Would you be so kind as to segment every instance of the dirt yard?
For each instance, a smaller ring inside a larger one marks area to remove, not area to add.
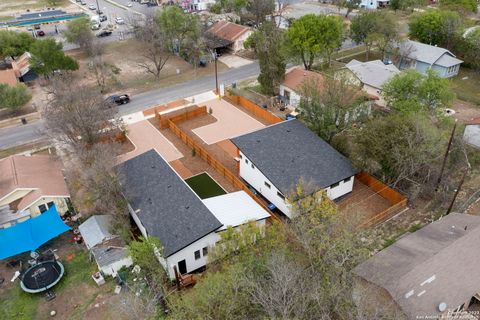
[[[110,83],[108,91],[113,92],[128,90],[129,94],[135,94],[176,84],[208,75],[214,73],[214,67],[212,63],[204,67],[193,68],[193,66],[177,56],[171,56],[161,72],[160,79],[156,80],[154,76],[146,72],[145,69],[139,66],[139,62],[143,62],[148,61],[140,54],[142,51],[142,47],[140,43],[132,38],[128,40],[113,42],[108,44],[105,49],[104,58],[105,62],[113,66],[118,72]],[[67,53],[79,61],[80,67],[77,73],[79,81],[93,85],[96,83],[95,77],[89,68],[89,60],[81,50],[73,50]],[[217,69],[220,72],[229,68],[220,62]]]
[[[105,285],[98,287],[90,277],[97,269],[96,264],[90,261],[85,245],[72,242],[73,233],[69,231],[42,246],[38,251],[43,251],[50,248],[55,250],[65,268],[65,274],[61,281],[53,289],[57,297],[49,302],[45,300],[43,294],[27,294],[20,289],[19,280],[13,282],[9,281],[19,266],[11,267],[6,264],[10,259],[0,262],[0,278],[6,279],[0,286],[0,319],[14,319],[18,320],[45,319],[51,318],[50,311],[56,311],[55,319],[114,319],[122,320],[127,318],[118,313],[113,302],[120,300],[122,295],[117,295],[113,292],[115,283],[110,277]],[[28,258],[28,253],[14,257],[12,259],[26,261]]]

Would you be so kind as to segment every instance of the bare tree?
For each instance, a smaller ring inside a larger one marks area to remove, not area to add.
[[[143,51],[141,55],[148,61],[138,61],[138,65],[148,73],[154,75],[156,80],[159,80],[161,71],[172,54],[169,47],[169,42],[167,37],[155,20],[155,16],[151,15],[145,15],[143,20],[137,21],[134,22],[133,27],[135,38],[143,44]]]
[[[98,91],[84,85],[80,85],[69,75],[59,75],[52,78],[49,85],[48,90],[49,101],[42,114],[45,121],[47,134],[55,140],[68,146],[74,149],[79,149],[86,145],[92,145],[96,143],[109,131],[114,131],[123,130],[123,124],[116,116],[117,108],[110,104],[106,105],[105,101]]]
[[[100,91],[104,92],[109,81],[110,80],[116,81],[115,74],[115,70],[119,70],[115,66],[105,61],[104,57],[104,53],[105,49],[103,44],[98,41],[94,41],[91,46],[89,61],[89,67],[95,77],[97,85],[100,87]]]
[[[73,193],[76,206],[85,214],[102,212],[101,213],[114,215],[119,219],[126,217],[126,201],[122,194],[121,177],[117,171],[116,167],[117,163],[116,156],[119,146],[115,143],[98,143],[92,146],[84,146],[77,148],[74,154],[70,154],[67,170],[67,176]]]

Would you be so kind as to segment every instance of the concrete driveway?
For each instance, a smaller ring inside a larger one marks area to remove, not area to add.
[[[192,130],[197,135],[208,145],[216,143],[220,141],[232,138],[265,127],[264,125],[244,112],[224,100],[214,99],[201,104],[207,106],[207,110],[212,109],[212,116],[216,118],[218,122]]]
[[[159,131],[147,120],[145,120],[127,125],[128,132],[127,137],[135,145],[135,150],[120,156],[119,163],[124,162],[153,148],[163,157],[165,161],[169,162],[183,157],[183,154]]]
[[[218,58],[218,60],[226,65],[230,68],[237,68],[253,63],[253,61],[234,55],[230,54],[226,54]]]

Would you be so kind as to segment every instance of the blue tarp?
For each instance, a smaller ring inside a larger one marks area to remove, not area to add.
[[[27,220],[5,229],[0,229],[0,260],[25,252],[35,250],[43,244],[70,229],[61,219],[54,205],[52,207],[42,214],[36,217]]]

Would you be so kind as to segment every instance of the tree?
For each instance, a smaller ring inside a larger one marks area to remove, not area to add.
[[[120,120],[116,118],[117,107],[106,107],[103,98],[98,91],[83,85],[78,85],[74,79],[68,75],[56,75],[51,81],[49,92],[50,100],[43,112],[47,131],[51,137],[75,150],[80,150],[85,146],[91,146],[99,142],[105,135],[105,130],[112,132],[116,132],[123,131],[123,125]]]
[[[137,240],[131,242],[128,247],[128,251],[134,263],[135,264],[140,266],[142,275],[146,278],[149,288],[158,299],[164,295],[164,285],[167,279],[166,272],[160,263],[159,258],[163,251],[163,247],[158,239],[150,235],[148,238],[141,237]]]
[[[57,43],[54,39],[46,39],[44,40],[36,40],[31,47],[30,52],[32,56],[31,61],[32,68],[36,73],[47,77],[53,74],[54,71],[59,70],[70,71],[77,70],[79,66],[77,61],[63,52],[63,47],[61,43]]]
[[[414,14],[411,18],[409,24],[409,31],[410,37],[424,43],[441,46],[451,50],[461,34],[462,25],[462,21],[459,15],[455,12],[436,10],[427,10],[429,11]]]
[[[442,112],[445,108],[449,107],[455,96],[451,90],[450,85],[448,80],[439,76],[434,70],[428,70],[426,75],[421,74],[415,70],[408,70],[396,75],[383,86],[383,93],[389,107],[395,110],[405,113],[414,113],[422,111],[435,113]]]
[[[32,97],[27,87],[23,83],[19,83],[14,86],[10,86],[6,84],[0,84],[0,108],[8,108],[14,110],[24,105],[30,101]]]
[[[188,52],[190,48],[190,44],[198,42],[201,37],[201,28],[198,16],[186,13],[180,8],[176,6],[169,6],[158,12],[158,13],[155,19],[161,31],[165,36],[171,51],[180,53],[184,52]]]
[[[475,70],[480,71],[480,28],[477,28],[467,34],[464,40],[464,53],[466,62]]]
[[[287,31],[286,36],[286,44],[290,56],[295,59],[299,59],[303,64],[306,70],[310,70],[317,57],[322,55],[329,64],[332,56],[331,55],[335,49],[340,48],[343,38],[343,24],[341,18],[334,16],[329,16],[308,14],[294,21],[291,26]]]
[[[60,2],[60,0],[46,0],[46,1],[49,6],[53,6],[53,7],[57,6]]]
[[[138,61],[138,65],[148,73],[152,74],[158,82],[160,78],[160,74],[171,55],[169,38],[156,22],[154,16],[150,15],[146,15],[141,23],[134,25],[134,34],[137,40],[141,41],[143,48],[141,56],[148,61]]]
[[[301,98],[300,103],[298,108],[301,112],[302,119],[312,131],[316,132],[321,138],[330,143],[334,136],[348,127],[352,122],[363,120],[369,113],[369,106],[365,98],[358,88],[352,87],[344,77],[337,77],[336,79],[325,77],[322,82],[315,80],[305,81],[300,91]]]
[[[264,22],[257,31],[256,31],[249,37],[245,43],[246,48],[250,47],[253,48],[259,60],[260,68],[260,72],[258,79],[264,93],[271,95],[273,95],[284,77],[286,65],[285,56],[283,50],[283,33],[276,26],[274,22]]]
[[[67,23],[67,29],[64,34],[68,42],[77,44],[82,49],[89,55],[91,55],[92,45],[94,38],[93,34],[91,30],[89,18],[83,17],[76,19],[72,20]]]
[[[364,12],[356,16],[352,20],[350,31],[352,39],[357,43],[363,43],[366,47],[366,59],[369,60],[369,54],[373,45],[375,45],[379,48],[383,55],[388,47],[398,38],[398,26],[393,16],[389,12],[375,11],[371,11],[367,12]]]
[[[30,50],[31,47],[35,40],[29,33],[23,32],[17,32],[4,30],[0,30],[0,58],[5,59],[3,58],[9,57],[14,58]]]
[[[346,12],[345,17],[348,18],[348,16],[353,10],[358,8],[360,5],[362,1],[363,0],[333,0],[332,3],[337,6],[339,11],[343,8],[346,8]]]
[[[377,117],[367,123],[355,133],[355,147],[350,156],[359,167],[367,169],[370,173],[378,175],[383,181],[396,187],[402,180],[407,178],[423,185],[432,175],[442,156],[437,147],[446,141],[441,132],[428,117],[421,113],[413,114],[396,113],[385,117]]]
[[[275,9],[275,4],[274,0],[248,0],[246,7],[247,14],[243,14],[241,18],[246,18],[252,21],[255,26],[258,27],[265,21],[267,16],[271,14]]]
[[[477,13],[478,8],[478,4],[477,0],[440,0],[440,7],[447,10],[458,11],[463,14],[470,13]]]

